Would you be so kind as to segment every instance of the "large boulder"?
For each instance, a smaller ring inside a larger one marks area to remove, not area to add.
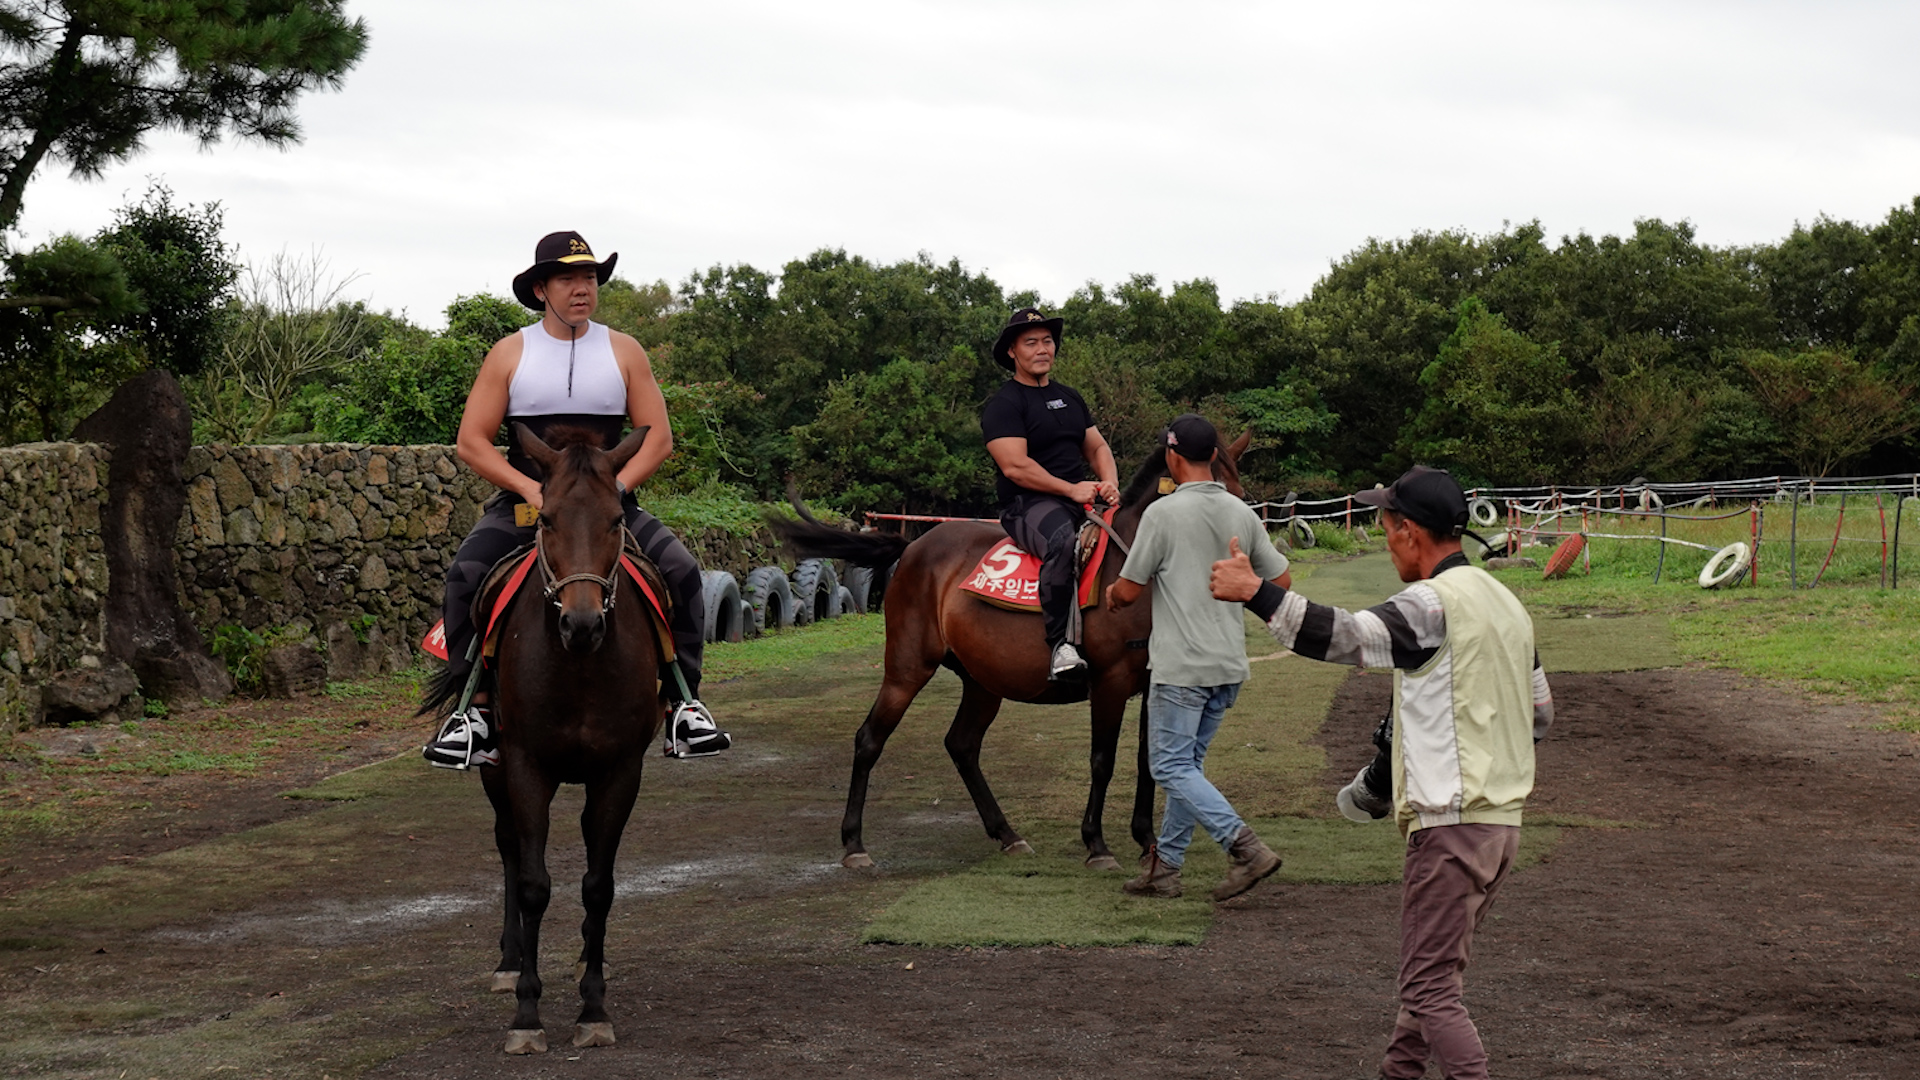
[[[173,545],[187,496],[181,469],[191,444],[191,418],[184,396],[172,374],[157,370],[144,373],[123,384],[106,404],[75,427],[74,439],[112,446],[107,509],[101,524],[110,575],[106,601],[106,643],[109,656],[132,667],[146,693],[175,703],[229,695],[233,685],[223,666],[212,658],[197,628],[179,607]]]
[[[58,725],[93,722],[101,720],[132,719],[142,712],[142,703],[139,697],[140,683],[132,669],[122,663],[107,663],[94,667],[81,667],[56,675],[42,689],[40,706],[43,711],[43,722]]]

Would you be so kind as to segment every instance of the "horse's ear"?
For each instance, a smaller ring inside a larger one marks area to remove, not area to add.
[[[1236,463],[1244,455],[1250,444],[1252,432],[1249,427],[1226,448],[1226,455]]]
[[[512,435],[529,457],[545,471],[550,473],[558,455],[523,423],[514,421],[511,426]]]
[[[650,425],[636,428],[608,453],[613,469],[617,473],[637,454],[650,432]]]

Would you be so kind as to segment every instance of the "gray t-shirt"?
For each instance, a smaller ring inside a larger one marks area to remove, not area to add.
[[[1229,556],[1229,539],[1236,537],[1260,578],[1270,580],[1288,571],[1288,560],[1275,549],[1255,511],[1215,480],[1185,483],[1147,508],[1120,576],[1139,584],[1153,583],[1153,627],[1149,641],[1149,663],[1154,683],[1184,686],[1219,686],[1244,682],[1251,672],[1246,657],[1242,604],[1213,599],[1209,582],[1212,564]]]

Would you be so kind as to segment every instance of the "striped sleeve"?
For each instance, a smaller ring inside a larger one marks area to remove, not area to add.
[[[1435,591],[1424,583],[1416,583],[1381,604],[1357,613],[1308,601],[1298,594],[1267,582],[1248,606],[1266,619],[1268,630],[1281,646],[1309,659],[1374,668],[1416,669],[1426,664],[1446,640],[1445,612]]]

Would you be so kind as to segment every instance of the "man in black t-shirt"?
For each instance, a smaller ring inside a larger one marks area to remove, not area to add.
[[[1075,594],[1073,541],[1085,517],[1083,507],[1099,498],[1118,503],[1117,470],[1110,448],[1098,431],[1080,394],[1049,377],[1064,322],[1030,307],[1015,311],[993,347],[994,360],[1014,374],[984,406],[981,423],[987,449],[995,462],[1002,525],[1019,546],[1040,559],[1039,598],[1053,679],[1084,677],[1086,663],[1076,647],[1066,641]],[[1086,479],[1089,464],[1098,480]]]

